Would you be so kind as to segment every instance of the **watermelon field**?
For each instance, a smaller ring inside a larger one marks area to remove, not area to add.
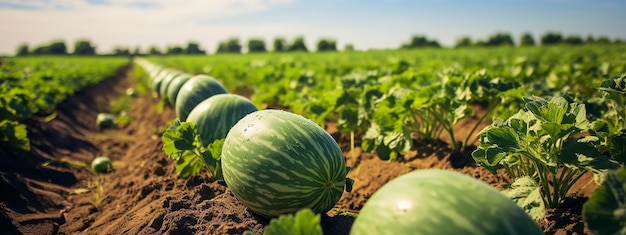
[[[128,57],[62,56],[0,58],[0,234],[527,234],[626,234],[626,44],[602,44],[579,46],[498,47],[328,52],[300,52]]]

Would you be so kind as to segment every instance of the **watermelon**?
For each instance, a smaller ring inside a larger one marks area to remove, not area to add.
[[[115,124],[115,120],[113,114],[105,113],[100,113],[97,115],[96,122],[97,124],[100,129],[110,128],[114,126]]]
[[[427,169],[414,171],[399,177],[387,183],[373,194],[365,204],[361,210],[351,229],[350,235],[375,234],[414,234],[418,235],[443,234],[461,234],[504,235],[511,234],[528,235],[543,234],[538,225],[519,207],[509,198],[491,186],[475,178],[456,172],[437,169]]]
[[[346,176],[348,172],[342,152],[334,139],[323,129],[311,121],[299,115],[284,111],[276,110],[261,110],[247,115],[234,125],[227,135],[223,147],[221,156],[223,175],[225,182],[236,197],[252,211],[267,218],[272,218],[283,214],[294,213],[300,209],[308,208],[317,213],[324,213],[331,209],[340,199],[347,181]]]
[[[157,73],[156,76],[151,78],[151,89],[156,92],[158,93],[159,89],[160,91],[160,86],[163,79],[165,77],[170,74],[173,70],[166,68],[164,68]]]
[[[210,97],[214,95],[219,94],[227,93],[226,89],[216,80],[214,78],[207,75],[198,75],[191,78],[182,86],[177,95],[175,106],[176,113],[180,121],[185,121],[189,113],[197,104]]]
[[[174,71],[163,77],[160,82],[160,85],[158,85],[158,89],[155,91],[157,92],[159,97],[163,98],[167,98],[165,97],[167,89],[167,88],[170,82],[175,78],[183,74],[183,73],[178,71]]]
[[[109,173],[113,171],[113,167],[112,162],[108,157],[104,156],[100,156],[95,158],[92,162],[91,167],[93,171],[97,174]]]
[[[168,101],[169,101],[170,105],[174,106],[175,104],[176,98],[179,91],[186,81],[187,81],[193,76],[189,74],[185,73],[179,76],[178,76],[171,81],[168,86],[167,89],[165,97],[167,97]]]
[[[186,121],[196,123],[203,146],[206,146],[216,140],[225,138],[229,130],[242,118],[248,114],[258,110],[254,104],[246,98],[242,96],[231,94],[217,94],[199,103],[189,114]]]

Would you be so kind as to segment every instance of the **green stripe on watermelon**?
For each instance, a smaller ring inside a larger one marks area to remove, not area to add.
[[[178,117],[180,121],[186,121],[188,115],[195,106],[204,100],[214,95],[227,93],[226,89],[216,80],[214,78],[207,75],[198,75],[189,79],[180,89],[176,99],[175,109]]]
[[[302,116],[280,110],[262,110],[250,114],[239,121],[228,134],[225,140],[221,158],[224,178],[227,184],[236,197],[253,212],[269,218],[276,217],[281,214],[293,213],[302,208],[309,208],[318,213],[324,213],[332,208],[341,197],[346,183],[347,168],[341,151],[334,139],[320,127]]]
[[[188,76],[192,76],[191,75],[184,73],[179,72],[177,73],[173,73],[169,76],[166,77],[162,80],[161,85],[158,92],[160,96],[161,97],[165,99],[170,99],[166,96],[168,95],[167,90],[170,84],[175,78],[186,75]]]
[[[195,123],[197,127],[203,146],[206,146],[216,140],[225,138],[229,131],[240,119],[249,114],[258,110],[254,104],[246,98],[242,96],[231,94],[218,94],[208,98],[197,105],[193,109],[189,114],[186,121]]]
[[[170,105],[173,106],[175,105],[175,102],[178,94],[181,88],[184,84],[188,80],[193,77],[193,75],[185,73],[182,75],[178,76],[171,81],[167,88],[166,95]]]

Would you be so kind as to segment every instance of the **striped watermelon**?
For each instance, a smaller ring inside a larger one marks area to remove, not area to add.
[[[190,74],[184,73],[172,73],[171,75],[164,78],[161,82],[161,84],[159,90],[157,91],[162,98],[168,98],[167,95],[168,88],[171,82],[175,79],[182,76],[191,76]]]
[[[164,95],[168,100],[170,105],[173,106],[175,105],[175,100],[176,102],[177,95],[184,83],[190,79],[193,75],[185,73],[182,75],[178,76],[172,80],[169,84],[167,88],[166,95]]]
[[[346,184],[346,176],[348,172],[343,155],[335,140],[319,126],[304,117],[288,112],[277,110],[260,110],[246,116],[233,126],[226,138],[223,146],[221,159],[224,179],[233,194],[247,207],[254,212],[268,218],[276,217],[281,214],[294,213],[301,208],[309,208],[318,213],[323,213],[331,209],[339,200]]]
[[[217,94],[219,95],[214,95],[198,104],[190,113],[186,121],[196,123],[203,146],[206,146],[216,140],[225,138],[229,130],[242,118],[248,114],[258,110],[254,104],[246,98],[238,95],[230,94]]]
[[[189,113],[197,104],[210,97],[214,95],[219,94],[227,93],[226,89],[216,80],[214,78],[207,75],[198,75],[193,77],[186,81],[179,91],[177,95],[175,106],[176,113],[180,121],[185,121]]]
[[[528,235],[543,234],[538,225],[519,207],[509,198],[491,186],[479,180],[457,172],[435,169],[415,171],[399,177],[389,182],[374,193],[361,210],[351,229],[350,235],[377,234],[414,234],[418,235],[463,234],[492,235],[507,235],[511,234]]]

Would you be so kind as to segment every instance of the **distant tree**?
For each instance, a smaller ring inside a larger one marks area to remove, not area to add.
[[[59,40],[57,41],[53,41],[49,46],[49,53],[53,55],[66,55],[67,53],[67,47],[64,41]]]
[[[248,42],[248,51],[249,53],[262,52],[267,52],[267,51],[264,40],[259,38],[250,38]]]
[[[229,53],[241,53],[242,47],[240,43],[238,38],[232,37],[234,38],[230,38],[227,42],[227,49]]]
[[[287,50],[290,51],[302,51],[307,52],[308,50],[306,46],[304,41],[304,37],[300,36],[298,37],[296,37],[293,43],[289,46]]]
[[[79,40],[75,42],[74,50],[73,54],[76,55],[95,55],[96,53],[96,49],[95,47],[91,45],[90,41],[86,40]]]
[[[29,54],[30,53],[28,44],[24,43],[25,44],[20,44],[17,49],[16,56],[25,56]]]
[[[593,35],[588,35],[585,41],[586,44],[591,44],[595,43],[595,37],[594,39]]]
[[[536,45],[535,41],[533,37],[530,33],[523,33],[520,38],[520,46],[534,46]]]
[[[50,49],[49,45],[42,45],[35,47],[35,49],[33,49],[31,53],[34,55],[45,55],[50,54]]]
[[[319,40],[317,46],[317,50],[318,52],[329,51],[337,51],[336,45],[336,41],[331,39],[325,39],[323,38]]]
[[[275,38],[273,42],[273,48],[274,52],[278,52],[285,51],[287,48],[285,41],[285,39],[283,38],[277,37],[279,38]]]
[[[482,47],[487,46],[487,42],[483,40],[479,40],[475,41],[472,45],[476,47]]]
[[[219,42],[218,47],[216,53],[241,53],[242,46],[241,45],[238,38],[233,37],[225,41]]]
[[[583,39],[580,36],[576,35],[567,35],[563,40],[564,43],[572,45],[579,45],[584,43]]]
[[[600,36],[596,41],[597,44],[609,44],[611,43],[610,39],[606,36]]]
[[[616,38],[613,43],[618,44],[620,44],[624,42],[622,39],[618,38]]]
[[[166,51],[166,54],[169,55],[177,55],[184,54],[184,49],[182,47],[178,46],[169,46]]]
[[[219,42],[218,47],[216,51],[216,54],[225,53],[229,52],[227,50],[227,43],[225,42]]]
[[[115,49],[114,47],[113,55],[118,56],[129,56],[130,54],[130,50],[128,48],[120,47],[116,47]]]
[[[458,48],[461,47],[468,47],[472,45],[472,41],[470,37],[468,36],[463,36],[457,39],[454,47]]]
[[[155,46],[151,46],[148,51],[148,54],[151,55],[160,55],[162,54],[161,50],[157,47]]]
[[[187,46],[184,51],[185,54],[206,54],[206,52],[200,48],[198,43],[194,42],[188,42]]]
[[[561,43],[563,39],[561,34],[556,32],[548,32],[544,34],[541,37],[540,42],[541,40],[541,45],[552,45]]]
[[[499,33],[492,34],[488,39],[486,42],[487,47],[488,46],[514,46],[514,43],[512,38],[510,34],[506,33],[498,32]]]
[[[139,46],[135,47],[135,48],[132,53],[132,55],[137,56],[142,55],[141,50]]]
[[[425,37],[426,36],[420,35],[414,35],[408,44],[403,44],[402,43],[401,48],[407,49],[418,48],[430,47],[437,48],[441,47],[439,43],[435,40],[430,40]]]
[[[346,44],[345,43],[344,50],[345,51],[355,51],[354,45],[350,43]]]

